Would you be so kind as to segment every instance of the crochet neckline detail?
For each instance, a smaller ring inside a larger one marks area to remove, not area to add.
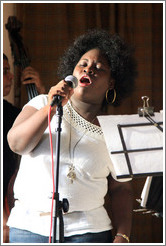
[[[72,106],[70,101],[68,101],[68,102],[64,107],[64,117],[70,124],[76,128],[81,128],[87,133],[92,133],[103,136],[103,133],[101,127],[95,125],[86,120],[80,115],[76,112]]]

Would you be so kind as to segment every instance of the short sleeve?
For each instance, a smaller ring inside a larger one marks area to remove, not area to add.
[[[43,94],[42,94],[40,95],[39,95],[30,100],[27,104],[25,104],[23,108],[25,108],[27,106],[31,106],[37,109],[38,110],[39,110],[45,106],[47,105],[48,101],[48,96]]]

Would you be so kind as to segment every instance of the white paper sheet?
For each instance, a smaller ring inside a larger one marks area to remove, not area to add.
[[[116,172],[117,178],[125,178],[130,176],[130,172],[127,163],[125,153],[113,154],[113,152],[124,151],[121,139],[117,125],[144,123],[150,123],[145,117],[141,117],[137,114],[132,115],[119,115],[99,116],[98,119],[102,128],[104,135],[107,147]],[[154,124],[149,126],[122,127],[121,127],[125,143],[127,150],[131,150],[148,149],[154,148],[163,147],[163,134]],[[163,171],[163,149],[159,150],[147,151],[134,152],[128,153],[129,161],[131,165],[132,171],[133,176],[143,176],[160,175]],[[156,122],[163,122],[163,117],[162,113],[155,113],[155,116],[152,116],[152,119]]]

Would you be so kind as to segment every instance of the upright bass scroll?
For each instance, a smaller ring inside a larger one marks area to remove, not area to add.
[[[31,61],[26,48],[24,47],[23,40],[20,34],[20,31],[22,27],[22,23],[18,20],[16,16],[9,16],[8,19],[8,21],[5,25],[5,26],[8,31],[9,39],[11,47],[13,58],[14,56],[14,63],[15,65],[20,67],[21,69],[22,70],[29,66]],[[34,83],[30,83],[32,84],[26,84],[26,87],[28,95],[28,100],[30,100],[34,97],[38,95],[38,93],[36,87]]]

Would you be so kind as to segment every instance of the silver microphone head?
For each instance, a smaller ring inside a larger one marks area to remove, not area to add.
[[[76,77],[72,75],[68,75],[65,79],[66,82],[68,82],[69,86],[73,88],[76,88],[78,84],[78,81]]]

